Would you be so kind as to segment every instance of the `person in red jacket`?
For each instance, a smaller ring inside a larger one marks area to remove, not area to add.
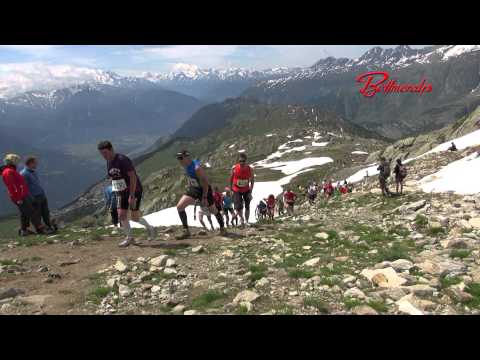
[[[252,167],[247,162],[247,157],[245,153],[240,153],[238,163],[233,166],[230,176],[229,184],[234,193],[233,200],[236,213],[236,216],[240,218],[241,226],[249,225],[250,205],[252,198],[252,193],[254,185],[254,172]],[[245,204],[245,212],[243,210]]]
[[[287,190],[284,194],[284,203],[286,204],[287,214],[291,216],[293,215],[295,202],[297,195],[289,189],[287,189]]]
[[[29,190],[26,182],[22,175],[17,170],[17,166],[20,161],[20,156],[13,154],[8,154],[4,159],[5,166],[1,167],[1,175],[7,189],[10,199],[17,207],[20,213],[21,227],[19,231],[19,236],[26,236],[30,234],[28,227],[31,221],[38,234],[47,234],[49,233],[41,223],[40,215],[38,211],[36,211],[33,205],[32,199],[29,194]]]

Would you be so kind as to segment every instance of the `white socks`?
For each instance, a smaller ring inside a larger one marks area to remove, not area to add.
[[[148,223],[144,217],[141,217],[138,221],[141,225],[145,226],[148,232],[150,240],[152,240],[155,236],[155,232],[153,227]]]
[[[125,234],[128,239],[131,238],[131,232],[130,221],[127,219],[126,221],[121,223],[122,228]]]

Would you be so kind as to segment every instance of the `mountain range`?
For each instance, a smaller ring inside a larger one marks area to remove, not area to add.
[[[68,202],[103,175],[103,164],[96,151],[95,142],[105,138],[111,139],[123,153],[134,154],[139,163],[162,151],[173,144],[180,146],[176,139],[206,139],[206,144],[217,142],[208,136],[219,131],[228,141],[244,132],[251,133],[281,129],[290,124],[289,111],[303,111],[307,126],[326,126],[316,120],[335,119],[351,136],[385,141],[432,131],[451,124],[480,105],[480,45],[446,45],[415,49],[405,46],[388,49],[374,47],[356,59],[327,57],[309,67],[279,68],[260,70],[234,68],[226,69],[201,69],[196,66],[183,64],[168,74],[145,73],[136,77],[125,77],[110,71],[91,70],[86,77],[62,88],[57,86],[25,92],[2,89],[0,101],[1,152],[14,151],[24,154],[33,152],[42,156],[46,165],[44,176],[48,187],[58,195],[55,205]],[[361,73],[374,70],[389,71],[392,77],[403,83],[415,83],[424,78],[434,85],[430,94],[378,94],[373,98],[367,99],[361,95],[355,79]],[[81,164],[90,175],[81,178],[70,164]],[[55,183],[51,174],[63,174],[65,182]],[[148,165],[154,173],[161,163]],[[5,212],[8,205],[0,205],[0,215]],[[67,188],[67,182],[76,185]]]

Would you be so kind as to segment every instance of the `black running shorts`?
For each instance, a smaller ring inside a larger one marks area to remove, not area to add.
[[[251,199],[252,199],[251,195],[251,191],[247,191],[249,192],[234,192],[233,197],[234,206],[236,210],[242,210],[245,203],[245,208],[249,210]]]
[[[130,193],[127,191],[123,191],[125,192],[120,192],[116,194],[117,200],[117,209],[127,210],[129,209],[129,205],[128,200]],[[143,194],[143,192],[137,192],[135,195],[136,201],[131,205],[133,206],[129,210],[136,211],[140,210],[141,202]]]
[[[185,195],[186,195],[195,199],[198,200],[202,201],[203,193],[203,188],[195,187],[189,187],[185,193]],[[207,196],[208,206],[214,205],[214,201],[213,194],[211,186],[209,186]]]

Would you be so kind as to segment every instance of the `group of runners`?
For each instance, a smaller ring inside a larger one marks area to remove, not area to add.
[[[253,167],[248,164],[246,153],[239,153],[238,161],[232,168],[225,188],[222,193],[218,187],[213,188],[200,161],[193,158],[187,149],[175,154],[179,164],[184,170],[188,185],[176,206],[183,230],[176,238],[180,240],[191,236],[186,209],[189,205],[194,205],[194,220],[198,217],[202,226],[206,229],[204,217],[209,221],[210,229],[214,230],[212,215],[217,219],[221,234],[226,234],[225,226],[248,226],[250,217],[250,205],[255,182]],[[132,244],[139,244],[132,236],[130,220],[136,221],[146,228],[150,240],[156,238],[156,230],[142,215],[140,211],[143,194],[143,186],[132,161],[126,155],[115,152],[114,148],[110,141],[103,141],[98,144],[98,150],[107,163],[107,173],[112,183],[105,189],[106,208],[110,210],[113,225],[119,224],[126,237],[119,243],[119,247],[126,247]],[[38,234],[53,234],[57,229],[54,222],[50,220],[47,197],[42,187],[37,173],[38,159],[32,156],[26,158],[22,172],[16,170],[21,160],[18,155],[10,154],[4,158],[4,166],[0,168],[1,174],[12,202],[19,208],[21,226],[19,232],[22,237],[34,233],[28,228],[31,222]],[[298,195],[289,188],[284,192],[277,195],[271,194],[260,201],[255,210],[255,217],[259,220],[268,218],[273,220],[275,213],[293,215]],[[305,189],[305,194],[312,205],[322,191],[326,200],[334,195],[352,192],[353,188],[346,180],[333,186],[333,180],[327,181],[326,178],[320,186],[314,181]],[[391,194],[386,184],[387,180],[390,175],[390,161],[382,157],[378,168],[382,193],[387,196]],[[397,186],[397,193],[403,191],[403,181],[406,176],[406,168],[399,159],[394,170]],[[299,192],[302,193],[304,189],[299,185]]]

